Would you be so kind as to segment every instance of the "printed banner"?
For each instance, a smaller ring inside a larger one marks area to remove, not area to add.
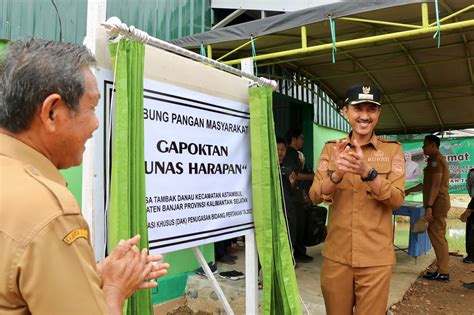
[[[249,110],[248,105],[199,93],[172,85],[150,81],[145,81],[144,119],[145,137],[145,162],[149,240],[151,252],[163,253],[196,246],[246,234],[253,229],[253,222],[251,190],[251,159],[250,155]]]
[[[251,178],[250,133],[249,128],[250,119],[249,105],[200,93],[172,85],[144,79],[144,112],[146,192],[146,208],[148,220],[148,232],[150,253],[165,253],[244,235],[254,230],[253,220]],[[108,108],[112,99],[113,79],[111,71],[101,68],[97,74],[98,84],[102,88],[101,93],[104,97],[104,108]]]
[[[444,155],[448,163],[450,172],[450,193],[466,194],[466,177],[469,169],[474,168],[474,138],[457,138],[449,139],[441,139],[440,153]],[[423,181],[423,170],[426,165],[426,160],[422,149],[423,141],[412,141],[401,144],[405,153],[406,163],[406,187],[412,187]]]

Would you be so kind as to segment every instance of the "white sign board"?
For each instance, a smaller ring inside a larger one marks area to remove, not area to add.
[[[149,244],[151,253],[165,253],[244,235],[253,230],[253,218],[252,209],[249,118],[249,105],[200,93],[173,85],[145,79],[144,104],[146,199],[148,222]],[[102,69],[99,78],[99,86],[103,87],[102,95],[109,98],[112,87],[111,76],[104,75],[108,72]]]

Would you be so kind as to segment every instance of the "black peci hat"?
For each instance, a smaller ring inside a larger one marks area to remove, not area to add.
[[[368,102],[376,104],[381,106],[381,94],[380,90],[376,87],[372,86],[368,84],[360,84],[349,88],[346,94],[346,98],[344,104],[347,105],[354,105]]]

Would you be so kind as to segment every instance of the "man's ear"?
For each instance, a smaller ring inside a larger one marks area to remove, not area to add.
[[[348,107],[350,106],[346,105],[342,107],[342,112],[345,119],[348,120]]]
[[[49,131],[52,132],[56,131],[57,129],[63,122],[66,117],[65,115],[69,115],[69,109],[67,105],[59,94],[55,93],[48,96],[43,102],[39,110],[40,112],[40,119],[45,128]]]

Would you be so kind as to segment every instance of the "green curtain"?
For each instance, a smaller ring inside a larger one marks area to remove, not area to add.
[[[296,278],[290,251],[287,229],[282,207],[282,197],[280,187],[280,181],[274,124],[272,108],[272,90],[268,87],[256,87],[249,89],[250,103],[250,118],[252,177],[253,210],[256,233],[257,246],[263,274],[263,314],[301,314],[302,310]]]
[[[144,151],[143,87],[144,77],[144,45],[138,42],[121,39],[119,43],[111,44],[109,49],[112,60],[112,68],[115,68],[115,101],[111,166],[111,178],[109,224],[109,251],[113,250],[120,240],[129,238],[137,234],[141,234],[140,248],[148,247],[147,218],[145,198],[146,194],[145,184]],[[126,314],[138,314],[142,315],[153,314],[150,290],[139,290],[127,301]]]

